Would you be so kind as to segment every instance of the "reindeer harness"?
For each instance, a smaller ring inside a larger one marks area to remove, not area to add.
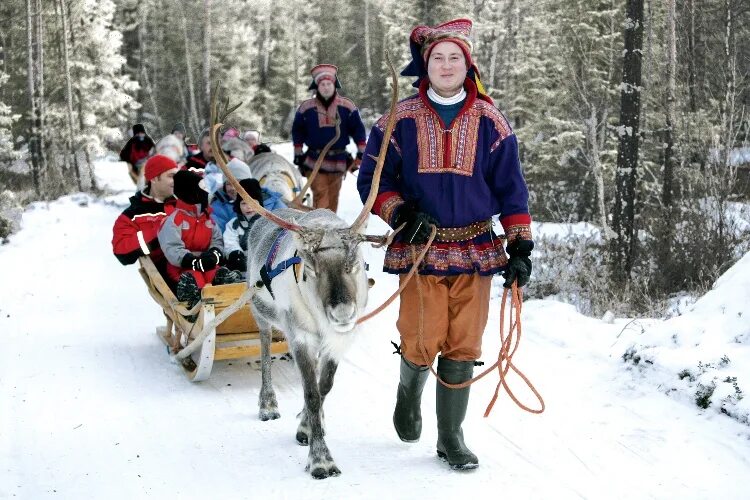
[[[283,261],[274,266],[274,261],[279,250],[281,241],[288,231],[282,228],[271,247],[265,263],[260,270],[261,283],[267,288],[273,299],[275,299],[271,285],[272,279],[291,267],[294,271],[295,280],[298,284],[300,278],[302,259],[298,256],[296,250],[294,256]],[[301,278],[304,280],[304,276]]]

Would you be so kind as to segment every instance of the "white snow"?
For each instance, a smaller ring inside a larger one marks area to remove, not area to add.
[[[498,380],[494,374],[474,386],[464,429],[467,443],[480,458],[480,469],[465,474],[451,471],[435,457],[434,381],[428,382],[423,401],[424,431],[419,444],[399,442],[391,423],[399,361],[389,342],[396,339],[396,303],[362,327],[352,351],[341,365],[325,407],[328,444],[343,475],[317,482],[304,472],[308,449],[297,445],[294,438],[302,397],[295,368],[290,361],[275,361],[273,370],[282,419],[262,423],[256,416],[261,372],[253,359],[217,362],[209,381],[191,384],[168,356],[154,331],[165,319],[147,293],[135,266],[122,267],[111,254],[111,226],[133,190],[123,164],[103,161],[96,166],[100,181],[114,192],[100,200],[81,194],[31,206],[23,213],[22,230],[0,249],[0,330],[6,343],[0,353],[0,498],[124,498],[485,498],[692,498],[748,499],[747,477],[750,472],[750,427],[717,411],[728,389],[722,381],[707,411],[695,406],[689,379],[680,381],[676,373],[687,368],[697,373],[697,361],[714,364],[692,384],[735,375],[740,389],[748,391],[750,333],[744,311],[750,294],[750,256],[746,256],[685,314],[666,321],[617,319],[609,323],[579,315],[572,306],[548,300],[524,303],[522,343],[514,361],[540,391],[548,408],[541,416],[523,412],[503,393],[488,419],[481,416]],[[376,279],[368,307],[374,308],[396,289],[397,278],[380,272],[384,251],[367,248],[371,276]],[[499,301],[495,298],[485,336],[483,360],[490,364],[498,349]],[[360,209],[353,176],[346,177],[342,194],[342,216],[351,221]],[[535,399],[516,377],[510,381],[524,403],[536,407]],[[633,345],[644,359],[636,366],[621,356]],[[384,223],[371,217],[369,233],[385,232]],[[748,412],[747,397],[730,407],[739,414]],[[718,366],[723,355],[731,359],[727,366]]]

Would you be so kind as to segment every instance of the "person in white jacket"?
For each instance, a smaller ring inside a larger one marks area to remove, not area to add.
[[[234,207],[235,217],[227,222],[223,235],[225,256],[227,260],[227,267],[232,270],[246,272],[247,260],[246,256],[249,231],[252,224],[261,216],[253,211],[251,207],[238,196],[235,200]],[[260,203],[263,203],[263,196],[261,187],[257,179],[250,178],[241,180],[240,184],[251,197]]]

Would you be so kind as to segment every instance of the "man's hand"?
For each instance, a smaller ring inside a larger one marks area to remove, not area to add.
[[[407,243],[412,244],[426,244],[431,234],[431,225],[436,225],[437,221],[433,217],[426,213],[416,210],[416,204],[410,202],[406,202],[399,208],[393,228],[397,228],[406,223],[402,233],[402,240]]]
[[[293,163],[299,167],[303,167],[307,154],[305,153],[301,153],[299,154],[295,154],[294,157]]]
[[[511,288],[514,281],[517,281],[517,286],[522,287],[528,284],[532,270],[532,264],[529,257],[534,245],[533,241],[517,239],[508,244],[507,251],[510,257],[509,258],[507,267],[503,274],[505,281],[503,285],[506,288]]]
[[[360,168],[363,156],[363,152],[357,152],[355,157],[348,165],[348,173],[352,173],[356,172]]]

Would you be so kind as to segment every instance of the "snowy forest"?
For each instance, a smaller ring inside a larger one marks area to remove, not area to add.
[[[622,312],[653,315],[681,292],[701,293],[750,248],[750,230],[742,221],[750,191],[750,2],[743,0],[534,0],[409,1],[381,0],[310,0],[217,2],[212,0],[5,0],[0,6],[0,190],[5,192],[0,210],[77,191],[97,192],[92,162],[123,147],[133,123],[142,123],[155,139],[167,134],[175,122],[184,122],[192,142],[208,124],[211,91],[218,82],[223,95],[245,104],[233,115],[233,127],[260,129],[264,142],[289,141],[292,116],[298,104],[309,96],[310,68],[319,62],[338,65],[343,94],[356,102],[368,127],[386,110],[390,93],[383,50],[389,50],[399,69],[407,63],[410,28],[463,16],[474,20],[474,57],[491,96],[510,121],[520,141],[522,165],[531,191],[531,215],[538,221],[590,224],[596,234],[540,243],[534,253],[539,260],[527,292],[530,297],[556,297],[574,302],[584,313]],[[0,237],[6,237],[13,227],[0,213]],[[410,79],[400,78],[400,96],[411,94]]]

